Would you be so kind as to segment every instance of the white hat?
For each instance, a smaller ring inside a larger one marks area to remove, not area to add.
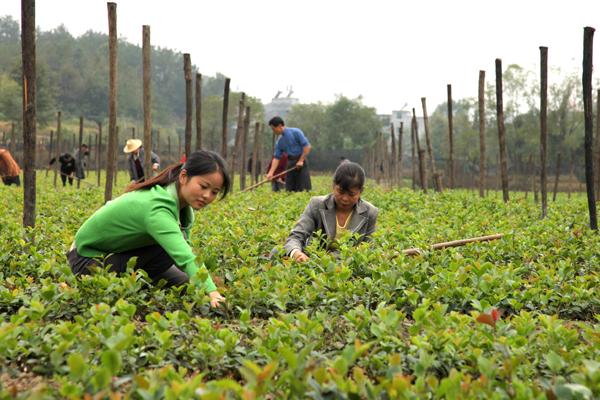
[[[142,141],[138,139],[128,139],[126,145],[123,149],[124,153],[131,153],[135,151],[141,147],[142,145]]]

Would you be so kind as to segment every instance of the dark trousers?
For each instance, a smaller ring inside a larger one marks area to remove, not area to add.
[[[63,186],[66,186],[67,177],[69,182],[69,183],[72,187],[73,183],[73,176],[71,175],[67,176],[67,175],[63,173],[62,172],[60,176],[62,181]]]
[[[283,182],[283,183],[276,180],[273,180],[271,183],[273,193],[274,192],[278,192],[284,188],[285,186],[285,182]]]
[[[304,159],[304,165],[300,170],[296,169],[286,174],[285,183],[286,191],[291,192],[310,191],[312,188],[310,175],[308,165],[308,161]],[[288,155],[288,160],[287,164],[286,169],[292,168],[296,163],[299,157],[289,157]]]
[[[18,176],[4,177],[2,177],[2,182],[3,180],[4,185],[8,186],[13,184],[17,186],[20,186],[20,176],[16,175]]]
[[[178,286],[189,282],[189,276],[177,267],[172,259],[160,245],[153,245],[136,249],[121,253],[114,253],[109,255],[102,261],[94,258],[90,258],[79,255],[76,249],[69,252],[67,257],[73,273],[76,275],[83,275],[90,274],[93,267],[110,266],[110,271],[121,273],[126,271],[128,261],[133,257],[137,257],[135,268],[144,270],[152,280],[154,285],[163,279],[167,282],[166,286]]]

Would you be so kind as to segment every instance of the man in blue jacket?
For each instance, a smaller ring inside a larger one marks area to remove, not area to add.
[[[299,128],[286,127],[282,117],[274,117],[268,122],[274,134],[279,136],[275,148],[273,161],[267,175],[267,179],[271,180],[273,177],[282,157],[283,153],[287,153],[288,157],[286,170],[295,167],[295,169],[287,174],[285,183],[287,192],[311,191],[311,181],[307,162],[306,158],[312,148],[304,134]]]

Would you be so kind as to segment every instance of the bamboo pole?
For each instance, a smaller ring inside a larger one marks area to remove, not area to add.
[[[231,181],[231,187],[233,190],[237,160],[240,147],[240,143],[242,134],[244,121],[245,99],[245,94],[246,93],[242,92],[239,100],[238,109],[238,115],[237,122],[235,139],[231,157],[230,161]]]
[[[107,154],[107,164],[105,194],[105,202],[112,200],[113,183],[116,166],[117,134],[116,130],[117,108],[117,24],[116,3],[109,2],[107,5],[108,9],[109,31],[109,102],[108,106],[109,124]]]
[[[79,127],[78,144],[77,153],[76,151],[77,157],[76,161],[77,165],[76,171],[82,175],[84,174],[83,167],[83,161],[84,155],[82,154],[83,134],[83,127],[84,121],[83,116],[80,116]],[[77,176],[77,189],[79,189],[81,180],[80,176]]]
[[[97,186],[100,187],[101,183],[101,176],[102,162],[101,158],[102,150],[101,151],[102,143],[102,123],[103,122],[99,121],[97,122],[98,128],[98,136],[96,154],[96,159],[97,181]]]
[[[21,15],[22,29],[21,34],[23,94],[22,110],[23,130],[24,199],[23,212],[23,227],[32,229],[35,225],[36,213],[36,173],[35,169],[36,151],[36,75],[35,0],[21,0]]]
[[[500,59],[495,59],[496,73],[496,97],[497,119],[499,142],[501,177],[503,200],[505,203],[509,201],[508,176],[507,165],[507,159],[505,137],[504,115],[503,106],[502,72],[502,64]]]
[[[486,171],[485,153],[486,149],[485,144],[485,71],[481,70],[479,72],[478,98],[479,126],[480,152],[479,161],[479,194],[481,198],[485,197]]]
[[[55,155],[56,159],[56,163],[54,167],[54,179],[53,181],[54,185],[55,190],[57,186],[57,179],[58,173],[60,166],[59,160],[61,153],[61,143],[62,139],[61,134],[61,111],[57,111],[57,119],[56,142],[56,151]]]
[[[466,245],[472,243],[476,243],[487,242],[500,239],[505,235],[501,234],[492,234],[494,235],[489,235],[477,237],[444,242],[434,244],[429,247],[429,250],[439,250],[454,247],[458,247]],[[416,255],[420,255],[422,252],[422,250],[418,248],[411,248],[401,251],[406,255],[411,256]]]
[[[454,157],[453,134],[453,107],[452,92],[452,88],[451,84],[447,84],[447,103],[448,125],[449,153],[449,185],[450,189],[454,189],[455,185],[454,178],[455,171],[454,170]]]
[[[598,230],[595,199],[594,182],[593,149],[593,118],[592,83],[593,61],[593,37],[595,29],[591,27],[584,27],[584,34],[583,70],[582,77],[585,124],[585,138],[584,142],[585,152],[585,167],[586,187],[588,204],[590,223],[591,230]]]
[[[546,167],[547,145],[547,96],[548,92],[547,87],[547,63],[548,51],[547,47],[540,46],[540,51],[540,133],[540,173],[542,210],[541,217],[543,220],[547,215],[547,178]]]
[[[228,159],[227,158],[227,142],[228,116],[229,95],[230,91],[230,84],[231,78],[225,78],[224,91],[223,101],[222,122],[222,144],[221,153],[224,160]]]
[[[380,134],[380,146],[382,157],[382,164],[384,169],[382,177],[385,183],[389,185],[390,181],[390,171],[389,164],[390,166],[389,153],[388,148],[387,141],[384,136],[382,131]]]
[[[118,148],[117,145],[119,142],[119,127],[117,124],[116,128],[115,137],[115,164],[114,183],[115,187],[117,184],[119,168]],[[126,154],[124,157],[127,158]]]
[[[294,170],[295,166],[273,176],[271,180],[267,179],[266,179],[248,187],[241,191],[240,192],[240,193],[252,190],[257,187],[265,183],[270,182]]]
[[[196,134],[196,143],[195,150],[202,150],[202,122],[201,115],[202,117],[201,98],[202,80],[202,76],[200,73],[196,73],[195,86],[195,112]]]
[[[252,185],[258,182],[258,178],[260,162],[260,155],[259,157],[261,135],[260,134],[260,122],[255,122],[254,138],[253,147],[252,159],[251,170],[251,179]]]
[[[48,152],[48,164],[49,164],[52,158],[54,142],[54,131],[51,130],[50,133],[50,146]],[[46,177],[48,177],[48,171],[50,169],[46,169]],[[58,162],[58,158],[54,161]]]
[[[428,155],[432,177],[434,185],[434,189],[438,192],[442,191],[441,177],[438,173],[436,169],[435,162],[435,156],[433,152],[433,148],[431,139],[430,135],[428,115],[427,111],[426,102],[426,98],[422,96],[421,100],[423,113],[425,132],[426,140]]]
[[[402,120],[398,129],[398,149],[397,170],[398,182],[398,186],[401,187],[403,182],[403,167],[402,169],[403,155],[402,153],[403,149],[403,128],[404,126]]]
[[[559,151],[557,154],[556,166],[556,170],[554,186],[553,193],[553,202],[557,201],[556,200],[558,188],[559,178],[561,166],[561,154]]]
[[[241,143],[241,152],[240,175],[240,190],[245,189],[246,185],[247,156],[247,140],[250,122],[250,107],[246,105],[245,113]]]
[[[395,140],[394,125],[392,122],[390,126],[391,146],[391,157],[390,164],[388,168],[390,172],[391,180],[391,185],[393,186],[397,185],[397,171],[396,164],[397,158]]]
[[[186,112],[185,135],[185,151],[186,157],[189,157],[191,153],[192,127],[192,71],[190,53],[186,53],[183,55],[184,59],[184,75],[185,81],[186,103]]]
[[[412,191],[416,190],[417,173],[416,158],[416,150],[415,133],[414,128],[415,130],[414,116],[411,120],[411,153],[412,175]]]
[[[152,102],[151,79],[151,37],[150,26],[143,24],[142,31],[143,47],[142,51],[143,55],[143,97],[144,131],[144,171],[145,179],[149,179],[153,176],[152,169],[152,153],[153,149],[152,142]]]
[[[595,167],[596,185],[596,201],[600,200],[600,89],[598,89],[597,92],[596,107],[597,105],[596,116],[596,163]]]
[[[414,134],[419,164],[418,163],[420,183],[422,189],[426,194],[428,185],[427,182],[427,174],[425,166],[425,155],[424,157],[425,150],[421,150],[420,143],[418,132],[418,124],[415,109],[412,109],[413,115]]]

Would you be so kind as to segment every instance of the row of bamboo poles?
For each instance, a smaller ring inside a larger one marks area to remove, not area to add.
[[[35,221],[35,174],[36,146],[35,85],[28,85],[28,82],[35,82],[35,0],[22,0],[23,115],[24,189],[24,226],[34,227]],[[117,152],[117,116],[116,112],[117,86],[117,24],[116,3],[107,2],[109,30],[109,74],[108,137],[105,202],[112,198]],[[594,29],[587,26],[584,30],[583,83],[585,123],[585,159],[586,185],[591,229],[597,229],[594,183],[591,83],[593,38]],[[421,146],[415,109],[413,108],[411,126],[411,151],[413,186],[418,182],[423,191],[427,191],[428,183],[428,166],[434,188],[438,193],[443,190],[441,175],[436,168],[429,128],[426,98],[421,98],[423,113],[427,155]],[[150,160],[152,149],[151,91],[150,86],[150,26],[144,25],[142,29],[144,137],[146,150],[144,163],[146,171],[151,171]],[[541,66],[540,117],[540,173],[543,218],[547,213],[546,143],[547,139],[547,47],[540,47]],[[503,110],[502,85],[502,59],[496,59],[496,115],[499,144],[500,171],[503,200],[509,202],[507,156]],[[235,171],[237,158],[243,160],[240,167],[240,188],[245,188],[246,153],[251,110],[245,104],[245,94],[240,99],[234,147],[229,161],[231,172]],[[190,54],[183,55],[186,93],[185,155],[189,155],[192,150],[192,71]],[[485,124],[483,87],[485,79],[485,71],[479,73],[480,169],[479,185],[480,195],[484,196],[485,174]],[[387,144],[382,155],[390,166],[387,171],[394,171],[392,180],[398,183],[401,176],[402,140],[403,126],[400,126],[399,148],[396,152],[394,131],[392,127],[392,163],[388,159]],[[227,136],[227,114],[229,99],[230,78],[225,81],[223,101],[222,142],[221,154],[226,160],[228,155]],[[449,145],[450,152],[449,169],[449,187],[454,188],[454,170],[451,86],[448,85]],[[201,116],[201,74],[196,74],[196,149],[202,148]],[[258,122],[255,127],[253,163],[251,177],[255,178],[254,168],[258,164],[260,152],[256,150],[261,129]],[[60,127],[60,111],[57,116],[57,143],[60,143]],[[82,128],[80,128],[79,143],[82,144]],[[101,138],[101,124],[98,137]],[[79,125],[83,127],[83,117]],[[57,145],[57,158],[60,149]]]
[[[593,28],[585,27],[584,35],[583,74],[582,78],[585,121],[585,165],[586,187],[591,229],[597,229],[595,197],[600,195],[600,141],[600,90],[598,90],[596,135],[594,160],[591,76],[592,72]],[[425,149],[421,144],[415,108],[412,108],[411,131],[411,149],[412,186],[415,190],[417,185],[426,193],[430,182],[437,193],[443,191],[442,173],[436,167],[429,126],[426,98],[422,97],[421,102],[425,135]],[[392,123],[390,127],[390,147],[380,132],[367,159],[377,179],[381,179],[386,171],[385,178],[393,187],[401,184],[403,177],[403,152],[402,148],[404,125],[401,121],[398,131],[398,143],[396,147],[396,133]],[[541,218],[546,218],[548,201],[547,186],[547,160],[548,48],[541,46],[540,51],[540,165]],[[502,65],[501,59],[495,59],[496,87],[496,115],[499,149],[500,178],[503,201],[509,202],[509,182],[504,120]],[[479,175],[478,184],[480,197],[484,197],[486,190],[486,145],[485,140],[486,126],[484,86],[485,88],[485,71],[479,71],[478,102],[479,138]],[[452,89],[450,83],[447,87],[448,99],[448,138],[449,158],[447,174],[449,189],[455,188],[455,171],[453,137],[452,102]],[[557,155],[557,172],[554,185],[554,200],[556,196],[561,156]],[[598,172],[594,174],[594,161]],[[535,188],[536,179],[532,181]],[[599,193],[595,193],[595,186]]]

